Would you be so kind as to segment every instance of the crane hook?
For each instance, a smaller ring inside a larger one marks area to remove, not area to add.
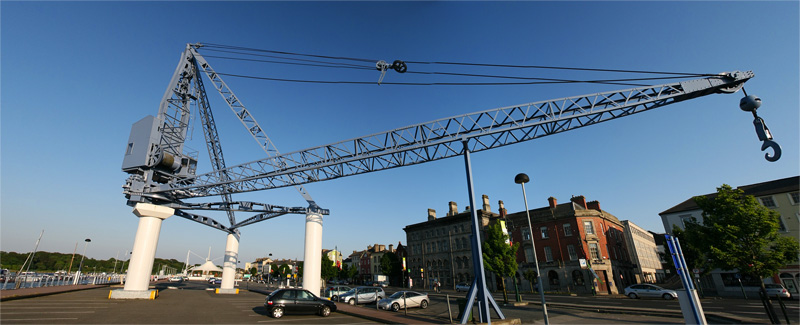
[[[763,142],[761,149],[763,151],[769,148],[773,148],[773,154],[771,157],[769,153],[764,154],[767,161],[774,162],[780,159],[782,151],[780,145],[774,141],[771,132],[762,118],[757,115],[756,111],[761,106],[762,100],[756,96],[752,95],[748,96],[745,91],[745,97],[740,100],[740,109],[752,113],[754,117],[753,123],[759,140]]]
[[[765,159],[771,162],[774,162],[780,159],[782,153],[781,148],[779,144],[772,140],[772,135],[762,118],[755,115],[754,124],[758,138],[763,142],[761,149],[763,151],[769,148],[773,148],[773,154],[771,157],[769,153],[765,153]]]

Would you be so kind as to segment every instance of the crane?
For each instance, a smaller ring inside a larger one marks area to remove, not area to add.
[[[226,211],[259,211],[259,215],[237,224],[229,213],[231,227],[218,229],[231,232],[240,227],[288,213],[306,213],[306,250],[303,286],[315,293],[319,288],[319,268],[312,267],[321,258],[310,255],[309,250],[321,251],[314,243],[310,244],[309,236],[321,236],[321,217],[330,212],[318,207],[301,185],[461,156],[465,159],[470,206],[475,206],[472,185],[470,154],[548,136],[713,94],[731,94],[743,89],[744,83],[755,76],[752,71],[733,71],[684,81],[527,103],[454,116],[284,154],[280,154],[249,112],[198,51],[203,44],[188,44],[163,100],[158,119],[146,118],[134,125],[122,169],[131,174],[122,189],[130,205],[135,205],[134,214],[148,213],[159,219],[170,213],[206,224],[215,223],[204,217],[190,214],[184,210],[214,207]],[[212,172],[196,174],[196,155],[182,152],[189,112],[189,102],[199,102],[204,127],[213,125],[210,111],[203,113],[208,105],[198,71],[203,71],[234,112],[269,156],[263,159],[233,166],[225,166],[215,129],[208,127],[206,138],[213,166]],[[481,321],[487,322],[490,306],[504,318],[483,284],[483,266],[476,212],[473,210],[472,245],[476,278],[469,293],[468,309],[477,298]],[[295,186],[310,205],[306,208],[288,208],[250,202],[233,202],[228,196],[233,194],[267,190]],[[773,154],[766,153],[765,157],[769,162],[780,159],[781,150],[763,120],[755,113],[761,102],[757,97],[747,94],[740,102],[740,109],[753,113],[757,136],[763,142],[762,151],[772,148]],[[190,205],[184,200],[220,196],[224,202]],[[139,133],[150,134],[149,138],[134,138],[138,123]],[[138,141],[147,144],[145,149],[131,144]],[[196,87],[193,92],[188,89],[193,79]]]

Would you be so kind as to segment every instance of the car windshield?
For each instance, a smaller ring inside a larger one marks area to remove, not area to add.
[[[402,290],[401,292],[397,292],[391,295],[390,298],[402,298],[404,293]]]
[[[778,284],[765,284],[765,288],[782,288],[782,286]]]
[[[349,295],[355,294],[356,289],[352,289],[348,291],[344,294],[346,295],[351,294]]]

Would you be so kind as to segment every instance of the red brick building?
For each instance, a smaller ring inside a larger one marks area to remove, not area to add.
[[[556,198],[550,197],[548,206],[529,211],[533,237],[536,248],[536,256],[542,276],[544,291],[591,293],[593,289],[599,294],[609,294],[620,293],[628,285],[635,283],[635,269],[625,243],[624,228],[617,217],[601,209],[598,201],[587,202],[584,196],[574,196],[568,203],[558,204]],[[521,276],[529,269],[535,270],[530,231],[526,211],[505,215],[512,241],[521,243],[517,258],[520,268],[517,275],[524,288],[528,288],[530,284]],[[502,210],[501,217],[506,213]]]

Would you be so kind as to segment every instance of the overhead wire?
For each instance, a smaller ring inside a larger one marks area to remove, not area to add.
[[[524,80],[515,82],[380,82],[389,85],[411,85],[426,86],[449,85],[520,85],[574,83],[590,83],[632,86],[649,86],[631,82],[640,81],[665,80],[711,76],[717,76],[717,74],[692,73],[634,70],[586,68],[550,66],[477,63],[434,61],[403,61],[413,64],[508,68],[525,69],[544,69],[603,72],[647,74],[666,75],[659,77],[612,79],[579,80],[485,74],[433,71],[408,71],[404,73],[423,75],[441,75],[459,77],[490,78],[499,79]],[[210,51],[239,55],[263,57],[298,62],[291,62],[259,59],[225,56],[206,56],[211,58],[278,64],[331,68],[366,70],[376,70],[376,66],[370,66],[347,63],[326,61],[315,59],[342,60],[374,63],[380,60],[322,55],[260,49],[209,43],[203,43],[203,47],[209,47]],[[268,77],[261,77],[248,75],[218,72],[219,74],[233,77],[286,82],[331,84],[375,84],[375,81],[335,81],[292,79]],[[310,57],[316,60],[297,58],[291,56]]]

